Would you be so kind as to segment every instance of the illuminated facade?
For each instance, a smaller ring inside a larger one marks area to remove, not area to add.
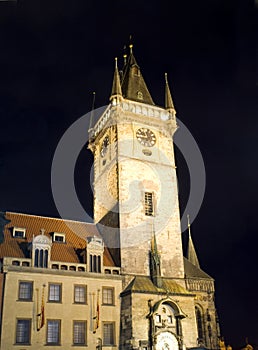
[[[89,131],[89,146],[94,156],[94,214],[95,224],[86,223],[14,213],[2,213],[1,218],[3,237],[0,249],[2,266],[1,349],[42,349],[46,346],[59,346],[63,349],[100,348],[110,349],[179,350],[198,347],[217,349],[219,336],[218,322],[214,301],[214,280],[200,268],[189,230],[188,257],[183,256],[173,140],[173,136],[177,128],[176,114],[167,79],[165,85],[165,109],[155,105],[130,47],[130,53],[124,64],[123,70],[119,72],[116,62],[110,104]]]

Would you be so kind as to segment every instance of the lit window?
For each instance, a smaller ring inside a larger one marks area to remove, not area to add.
[[[153,216],[154,215],[153,206],[153,193],[151,192],[145,192],[145,215],[149,216]]]
[[[109,288],[103,287],[102,294],[102,303],[106,305],[114,305],[114,290],[113,288]]]
[[[61,302],[61,284],[49,284],[49,294],[48,301],[51,302]]]
[[[155,317],[155,321],[158,323],[161,323],[161,315],[157,314]]]
[[[59,345],[60,343],[60,327],[61,321],[59,320],[48,320],[47,323],[47,338],[46,340],[47,344],[55,345]]]
[[[75,285],[74,288],[74,302],[76,303],[80,303],[85,304],[86,302],[86,286],[82,285]]]
[[[143,93],[140,91],[138,91],[137,94],[137,98],[141,100],[143,100]]]
[[[14,227],[13,230],[13,237],[20,238],[25,238],[26,229],[24,228],[20,228]]]
[[[16,344],[30,344],[30,340],[31,324],[31,320],[29,319],[19,319],[17,320],[16,329]]]
[[[19,293],[18,298],[19,300],[30,301],[32,300],[32,293],[33,287],[32,289],[33,283],[31,282],[27,282],[23,281],[19,283]]]
[[[168,315],[167,320],[168,324],[172,324],[173,319],[172,316],[173,315]]]
[[[76,345],[85,345],[86,343],[86,322],[84,321],[74,321],[73,324],[73,344]]]
[[[115,345],[115,343],[114,339],[115,339],[114,335],[114,331],[115,327],[113,322],[104,322],[103,325],[103,345],[107,346],[114,345]]]

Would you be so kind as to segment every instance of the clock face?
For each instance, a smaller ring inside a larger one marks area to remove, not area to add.
[[[106,155],[108,147],[110,143],[109,138],[110,137],[106,136],[103,141],[101,146],[101,150],[100,151],[101,157],[104,157]]]
[[[147,128],[141,128],[137,130],[136,135],[138,142],[142,145],[146,147],[151,147],[155,145],[156,141],[156,137],[154,133],[154,132]]]
[[[168,332],[163,332],[157,336],[157,339],[156,350],[179,350],[178,342],[176,338],[172,333]]]

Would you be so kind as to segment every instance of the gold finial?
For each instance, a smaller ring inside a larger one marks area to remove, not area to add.
[[[115,68],[117,68],[117,61],[118,61],[117,57],[115,57]]]
[[[188,228],[190,227],[190,218],[189,214],[187,214]]]
[[[168,83],[167,74],[166,72],[165,75],[165,82]]]
[[[126,45],[124,45],[123,50],[124,54],[123,52],[124,64],[125,66],[127,62],[127,60],[126,46]]]
[[[190,217],[188,213],[187,216],[188,227],[189,239],[191,236],[191,228],[190,225],[191,227],[190,222]]]
[[[132,53],[133,44],[131,44],[129,45],[130,51],[131,55]]]

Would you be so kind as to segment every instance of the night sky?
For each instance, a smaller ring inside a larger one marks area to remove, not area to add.
[[[246,336],[252,345],[258,344],[258,276],[257,268],[258,234],[258,190],[257,186],[258,164],[257,66],[255,62],[256,43],[255,14],[248,1],[207,0],[191,1],[111,1],[48,1],[32,0],[22,1],[0,2],[0,116],[1,120],[0,137],[0,211],[9,211],[48,216],[58,216],[51,193],[51,163],[58,142],[67,128],[75,121],[90,110],[92,103],[92,92],[96,91],[96,108],[108,104],[111,89],[115,55],[122,65],[123,46],[129,44],[129,36],[132,35],[135,56],[154,100],[157,105],[164,105],[164,72],[167,72],[178,116],[189,129],[197,142],[204,158],[207,178],[207,185],[203,205],[192,227],[192,235],[202,268],[216,280],[216,302],[221,324],[221,332],[227,342],[234,347],[244,345]],[[92,194],[88,179],[92,160],[91,155],[86,146],[81,151],[75,171],[75,180],[79,198],[88,211],[92,213]],[[177,151],[177,160],[181,206],[182,212],[187,199],[189,188],[189,177],[182,155]],[[182,238],[186,242],[186,232]]]

